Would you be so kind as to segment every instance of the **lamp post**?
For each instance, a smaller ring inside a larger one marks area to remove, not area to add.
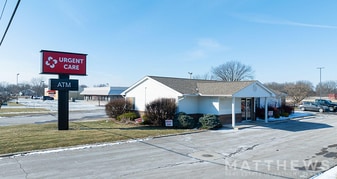
[[[18,76],[21,74],[17,73],[16,78],[17,92],[17,102],[16,103],[18,104],[19,95],[19,91],[18,80]]]
[[[193,72],[192,74],[192,72],[188,72],[189,76],[190,74],[190,80],[192,77]]]
[[[320,94],[320,100],[321,98],[322,85],[321,82],[321,72],[323,68],[324,70],[324,67],[317,67],[318,70],[319,68],[320,74],[320,81],[319,86],[320,92],[319,96]]]

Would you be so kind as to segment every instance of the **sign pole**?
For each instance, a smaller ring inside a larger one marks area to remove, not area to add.
[[[68,130],[69,128],[69,90],[59,90],[58,104],[58,130]],[[67,74],[59,74],[59,79],[62,80],[69,80],[69,75]]]

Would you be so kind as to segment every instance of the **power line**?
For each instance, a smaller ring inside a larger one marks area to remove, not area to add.
[[[18,0],[18,1],[15,8],[10,20],[6,29],[2,38],[1,43],[0,41],[0,46],[1,46],[4,39],[10,26],[15,14],[17,9],[19,5],[21,0]]]
[[[3,15],[7,2],[7,0],[6,0],[3,7],[0,18],[0,22],[1,20]]]

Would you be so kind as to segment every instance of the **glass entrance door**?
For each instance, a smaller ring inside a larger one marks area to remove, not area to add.
[[[252,103],[252,99],[250,98],[242,98],[241,101],[241,105],[242,119],[245,120],[251,120],[251,116],[252,108],[251,109]]]

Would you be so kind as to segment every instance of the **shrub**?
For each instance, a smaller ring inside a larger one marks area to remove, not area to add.
[[[143,120],[142,124],[145,125],[151,125],[152,124],[147,115],[143,115],[142,118]]]
[[[260,118],[261,119],[265,119],[265,108],[263,107],[260,107],[256,108],[256,117]],[[273,116],[276,112],[277,114],[277,108],[270,106],[268,106],[268,111],[273,111]]]
[[[293,113],[294,111],[294,107],[286,105],[282,105],[280,109],[281,111],[281,113],[288,113],[288,115]]]
[[[132,107],[131,103],[123,98],[118,98],[120,99],[115,99],[111,101],[107,104],[105,105],[105,109],[106,113],[110,118],[114,118],[124,113],[130,112],[132,108]]]
[[[118,116],[117,115],[117,120],[122,121],[127,121],[132,120],[132,121],[140,116],[136,113],[134,112],[128,112],[123,114],[122,114]]]
[[[274,112],[273,117],[276,118],[280,118],[280,113],[278,112]]]
[[[182,112],[181,112],[177,114],[174,119],[174,126],[179,127],[177,128],[182,128],[191,129],[195,127],[196,126],[196,122],[195,122],[194,118]]]
[[[209,115],[204,115],[204,116],[199,118],[199,122],[201,123],[201,127],[207,129],[217,129],[222,127],[222,125],[219,120],[217,116],[216,115],[212,115],[208,114]]]
[[[272,108],[273,113],[273,117],[276,118],[280,118],[280,113],[279,108],[278,110],[275,106],[274,108]]]
[[[261,107],[260,108],[256,108],[256,117],[260,118],[261,119],[265,119],[265,108]]]
[[[149,123],[155,126],[165,126],[165,120],[168,119],[174,119],[174,115],[176,111],[177,106],[176,105],[175,99],[169,98],[162,98],[155,100],[146,105],[145,114],[147,116],[148,120]]]
[[[284,112],[280,114],[282,115],[280,116],[289,117],[289,113],[285,112]]]

